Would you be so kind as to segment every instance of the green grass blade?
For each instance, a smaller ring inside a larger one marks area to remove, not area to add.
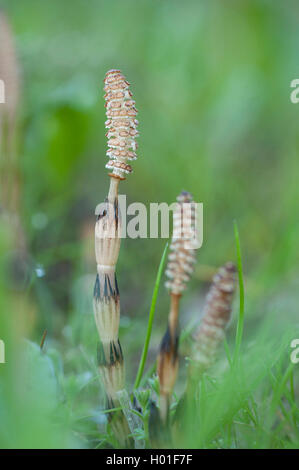
[[[134,386],[134,390],[139,387],[144,369],[147,356],[150,339],[152,330],[152,326],[154,318],[155,312],[158,293],[162,275],[167,252],[168,242],[164,249],[163,253],[158,270],[154,288],[150,310],[149,315],[147,330],[145,342],[142,354],[140,361],[138,370]]]
[[[239,316],[237,325],[236,338],[235,348],[234,355],[234,364],[237,361],[239,354],[242,340],[244,324],[244,288],[243,277],[242,260],[240,242],[238,226],[236,221],[234,221],[234,230],[236,246],[237,258],[238,273],[239,283],[239,297],[240,301],[239,310]]]

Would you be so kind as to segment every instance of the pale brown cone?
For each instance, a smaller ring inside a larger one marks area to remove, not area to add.
[[[177,205],[173,215],[173,233],[168,260],[167,268],[165,272],[168,279],[165,284],[166,286],[172,294],[180,295],[185,289],[188,281],[193,271],[193,266],[195,262],[195,249],[193,249],[194,243],[192,228],[194,227],[195,213],[195,209],[192,197],[190,193],[183,191],[177,198]]]
[[[203,314],[201,322],[194,335],[194,342],[193,359],[196,365],[204,369],[208,368],[214,361],[217,350],[225,335],[225,330],[230,320],[232,303],[235,287],[235,276],[236,270],[234,264],[229,262],[218,270],[213,279],[213,283],[207,296]]]
[[[114,176],[122,178],[133,171],[127,160],[135,160],[137,157],[136,153],[137,147],[136,138],[138,134],[137,128],[138,122],[135,118],[137,114],[135,106],[135,102],[132,98],[132,94],[129,89],[129,84],[120,70],[109,70],[106,75],[104,82],[105,84],[104,89],[105,93],[107,122],[105,124],[108,131],[106,135],[108,142],[107,156],[110,158],[105,168],[111,169]]]

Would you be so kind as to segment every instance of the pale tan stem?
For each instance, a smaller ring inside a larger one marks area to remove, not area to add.
[[[121,179],[110,174],[110,185],[108,195],[108,201],[111,203],[115,202],[114,201],[118,196],[118,188],[120,180]]]
[[[166,423],[167,421],[169,409],[170,394],[161,394],[160,397],[159,401],[160,411],[160,415],[163,423]]]
[[[169,316],[169,326],[171,334],[174,338],[178,324],[179,306],[181,295],[172,293],[170,295],[171,302]]]

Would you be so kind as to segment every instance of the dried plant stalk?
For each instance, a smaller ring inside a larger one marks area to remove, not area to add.
[[[173,218],[173,234],[172,239],[166,272],[168,279],[165,285],[169,289],[170,297],[170,310],[168,318],[168,327],[161,343],[158,359],[158,374],[160,386],[160,410],[161,418],[165,424],[168,420],[168,414],[171,395],[176,379],[178,371],[178,347],[179,337],[178,320],[180,299],[193,270],[193,265],[195,261],[195,243],[194,234],[192,229],[195,219],[195,209],[192,203],[192,197],[190,193],[186,192],[182,192],[177,198],[177,204]]]
[[[233,263],[229,262],[219,269],[213,279],[213,283],[207,296],[202,319],[200,324],[193,337],[194,341],[193,346],[192,363],[190,367],[190,372],[193,372],[194,367],[198,370],[203,371],[212,365],[216,355],[219,346],[223,340],[225,335],[225,330],[230,320],[232,303],[235,287],[235,279],[236,269]]]
[[[0,105],[0,128],[3,132],[4,128],[11,138],[16,125],[17,108],[19,104],[20,94],[20,87],[19,70],[15,47],[13,34],[11,28],[7,19],[3,12],[0,12],[0,78],[3,80],[5,88],[5,102]]]
[[[134,139],[137,134],[136,126],[138,121],[132,119],[132,115],[136,115],[134,103],[131,99],[131,93],[128,89],[129,85],[119,70],[113,70],[106,73],[104,86],[108,121],[105,126],[109,129],[107,135],[109,149],[107,153],[111,159],[105,167],[113,170],[110,174],[110,186],[107,198],[97,219],[95,231],[95,248],[97,267],[97,274],[94,291],[94,309],[95,319],[100,339],[98,350],[98,362],[107,396],[107,407],[112,408],[120,407],[120,403],[117,393],[123,390],[125,386],[125,372],[123,355],[118,336],[120,313],[120,298],[115,271],[120,249],[121,233],[121,217],[118,201],[118,191],[119,181],[125,179],[124,174],[132,172],[132,168],[125,163],[129,159],[135,159],[136,155],[132,153],[135,148]],[[120,444],[126,447],[132,447],[132,439],[128,437],[130,430],[123,411],[109,413],[112,429]]]
[[[17,139],[17,114],[20,98],[20,85],[19,66],[15,46],[14,36],[9,23],[3,12],[0,12],[0,78],[4,85],[4,102],[0,104],[0,212],[5,219],[5,223],[11,227],[14,234],[16,234],[14,238],[15,245],[23,257],[26,252],[26,243],[25,234],[22,226],[20,213],[21,195],[21,179],[18,162]]]

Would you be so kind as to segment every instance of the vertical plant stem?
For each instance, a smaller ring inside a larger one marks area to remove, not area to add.
[[[237,257],[237,261],[239,284],[239,314],[236,335],[236,339],[234,355],[234,365],[238,359],[239,354],[242,340],[244,324],[244,288],[243,277],[242,260],[240,242],[238,226],[236,221],[234,221],[234,230],[236,246]]]
[[[116,198],[117,199],[118,197],[118,189],[120,180],[119,178],[111,177],[110,178],[110,184],[109,188],[108,197],[109,202],[113,204]]]
[[[177,202],[173,217],[173,231],[170,248],[170,252],[166,271],[167,281],[164,286],[169,290],[170,300],[170,309],[168,317],[168,322],[166,331],[161,341],[157,364],[157,372],[159,380],[160,390],[159,398],[160,402],[159,412],[164,425],[169,425],[169,411],[173,389],[178,375],[179,361],[178,355],[179,337],[178,319],[180,299],[186,287],[194,268],[196,248],[197,244],[192,229],[195,219],[195,209],[192,196],[189,192],[183,191],[177,197]]]
[[[95,232],[95,251],[97,267],[97,273],[94,290],[94,314],[100,340],[98,344],[98,364],[106,394],[108,408],[116,408],[119,403],[119,397],[125,388],[125,370],[123,353],[119,339],[120,297],[116,276],[116,267],[120,250],[121,234],[121,216],[118,203],[118,189],[120,180],[125,180],[124,174],[132,173],[132,167],[126,163],[128,159],[136,159],[137,144],[134,139],[138,136],[136,116],[137,112],[127,80],[119,70],[114,69],[107,72],[104,82],[106,115],[108,119],[105,123],[108,132],[106,133],[108,149],[106,153],[110,159],[105,167],[111,169],[109,192],[102,209],[97,218]],[[109,415],[111,428],[119,444],[123,447],[132,447],[134,443],[130,435],[130,429],[124,411]]]
[[[134,390],[138,388],[140,384],[144,369],[148,352],[149,344],[151,336],[152,328],[155,312],[158,293],[162,275],[166,257],[168,245],[168,242],[164,249],[159,266],[155,283],[149,315],[148,323],[145,342],[143,350],[141,357],[137,374],[134,386]]]
[[[180,335],[179,341],[179,345],[183,344],[190,336],[191,333],[194,329],[195,323],[193,319],[188,326],[184,329]],[[143,386],[147,379],[153,375],[156,370],[157,366],[157,361],[155,361],[152,365],[142,377],[140,385]]]

